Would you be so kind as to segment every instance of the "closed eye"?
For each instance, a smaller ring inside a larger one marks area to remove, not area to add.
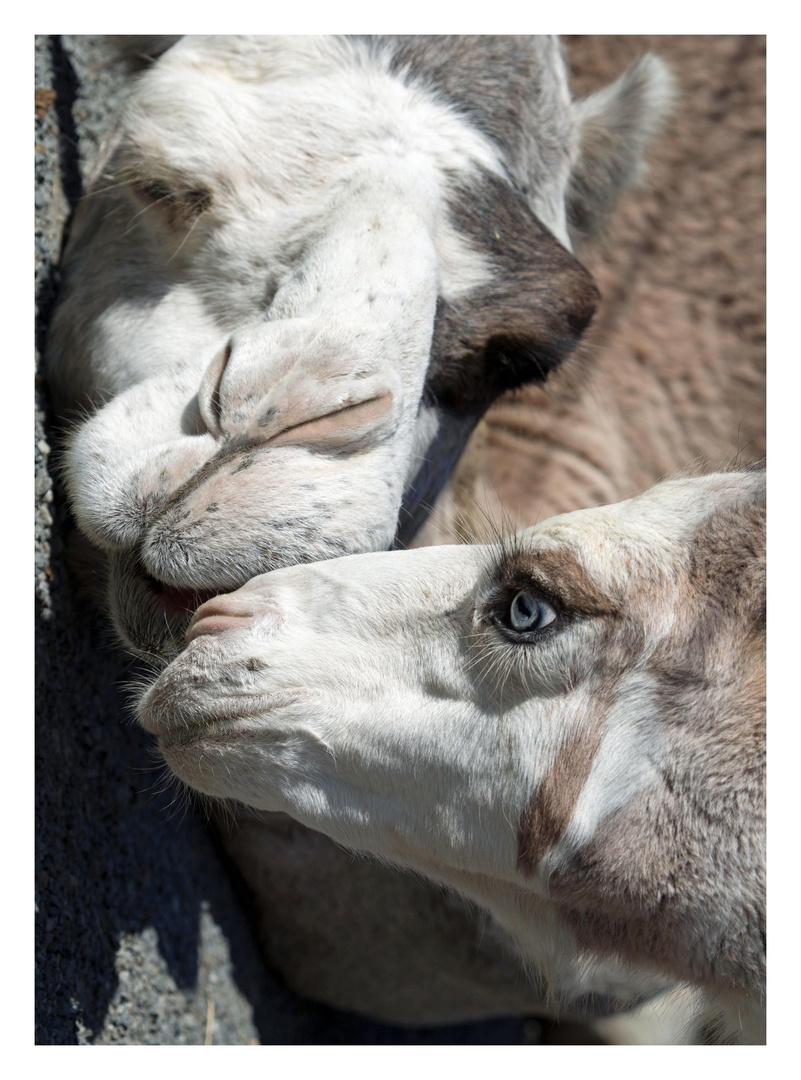
[[[171,201],[173,197],[171,192],[165,184],[155,180],[143,180],[132,183],[131,187],[135,194],[146,203],[152,205],[158,203]]]
[[[130,183],[131,191],[146,208],[158,206],[165,212],[171,226],[181,225],[188,226],[209,209],[212,203],[211,193],[203,187],[197,187],[187,190],[173,190],[163,181],[148,178],[136,179]]]

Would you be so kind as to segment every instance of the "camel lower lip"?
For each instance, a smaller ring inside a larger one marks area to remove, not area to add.
[[[205,743],[219,743],[236,734],[235,721],[230,724],[202,726],[165,735],[160,735],[158,741],[162,752],[195,749],[199,748]]]
[[[230,737],[259,734],[266,737],[265,718],[282,710],[296,705],[307,696],[304,689],[296,689],[260,694],[255,693],[247,698],[238,698],[230,703],[230,709],[217,707],[214,711],[207,712],[201,708],[179,725],[164,721],[162,712],[158,705],[154,709],[146,706],[139,719],[143,728],[157,737],[162,749],[181,749],[205,740],[220,742]]]

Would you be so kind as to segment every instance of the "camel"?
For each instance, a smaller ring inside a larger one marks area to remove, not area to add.
[[[276,567],[411,543],[486,407],[507,390],[542,379],[572,353],[597,305],[597,288],[572,251],[599,231],[620,194],[641,173],[645,149],[667,107],[673,86],[665,64],[647,54],[604,89],[571,102],[561,48],[555,39],[189,38],[127,44],[156,58],[141,73],[74,221],[62,263],[63,288],[48,342],[48,375],[57,410],[70,430],[63,459],[68,493],[78,526],[106,563],[106,603],[120,643],[143,660],[160,666],[178,653],[193,610],[202,600]],[[375,864],[361,863],[284,817],[253,821],[244,810],[224,842],[256,891],[268,957],[293,987],[327,1002],[396,1022],[433,1023],[484,1016],[548,1011],[551,988],[524,972],[505,931],[447,892]],[[610,960],[588,972],[566,963],[557,982],[563,1016],[585,1017],[628,1007],[666,985]]]
[[[621,191],[639,174],[646,145],[670,101],[671,76],[656,56],[644,56],[608,88],[571,103],[559,43],[551,38],[186,38],[153,42],[158,57],[134,82],[117,129],[73,222],[62,264],[63,288],[48,342],[48,376],[58,412],[71,429],[64,455],[65,479],[76,523],[107,562],[107,601],[117,636],[127,649],[150,661],[173,655],[193,608],[205,597],[275,567],[405,543],[416,533],[482,413],[503,392],[543,378],[571,353],[597,307],[597,287],[572,252],[573,238],[597,231]]]
[[[175,776],[202,794],[289,816],[343,846],[416,872],[475,902],[509,933],[538,975],[608,957],[677,979],[704,992],[703,1024],[723,1041],[765,1042],[765,473],[758,467],[666,481],[623,503],[564,514],[487,545],[449,545],[354,556],[274,571],[201,605],[186,632],[187,647],[144,694],[137,713]]]

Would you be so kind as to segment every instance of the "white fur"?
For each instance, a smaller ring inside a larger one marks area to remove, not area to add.
[[[56,319],[84,336],[82,351],[52,358],[73,389],[113,401],[77,430],[67,453],[67,482],[78,522],[96,544],[110,550],[145,544],[145,569],[170,584],[199,588],[240,583],[220,568],[222,553],[184,565],[168,555],[149,556],[147,531],[154,506],[215,453],[220,440],[187,429],[185,408],[212,359],[229,340],[233,350],[223,379],[227,396],[240,404],[241,421],[252,420],[253,400],[286,409],[277,385],[284,380],[293,406],[305,392],[319,417],[363,397],[368,373],[380,391],[393,394],[391,424],[383,423],[380,442],[365,457],[314,462],[319,475],[333,470],[337,481],[317,495],[336,514],[342,483],[360,496],[361,514],[353,513],[340,540],[345,550],[387,547],[393,536],[404,481],[427,446],[416,432],[418,407],[428,363],[436,297],[453,298],[487,280],[488,271],[451,228],[442,196],[445,172],[469,176],[476,165],[501,174],[497,150],[454,111],[363,57],[357,44],[328,39],[201,39],[185,38],[140,79],[126,111],[112,175],[141,170],[178,189],[185,185],[210,191],[214,202],[190,228],[171,236],[160,206],[138,203],[135,187],[100,195],[71,240],[73,251],[89,231],[103,261],[94,272],[109,276],[108,291],[123,296],[131,257],[148,260],[152,299],[143,304],[141,288],[97,311],[103,295],[69,294]],[[309,476],[309,456],[301,443],[292,455],[291,477]],[[288,517],[297,496],[289,473],[285,508],[277,495],[271,511]],[[236,430],[236,411],[222,418],[226,434]]]

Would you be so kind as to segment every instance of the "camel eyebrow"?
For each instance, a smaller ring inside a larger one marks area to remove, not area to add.
[[[619,609],[615,601],[594,582],[573,554],[565,548],[553,548],[538,551],[517,546],[514,550],[504,550],[499,562],[497,578],[499,583],[516,588],[528,585],[538,589],[546,599],[569,611],[594,616],[618,614]]]

